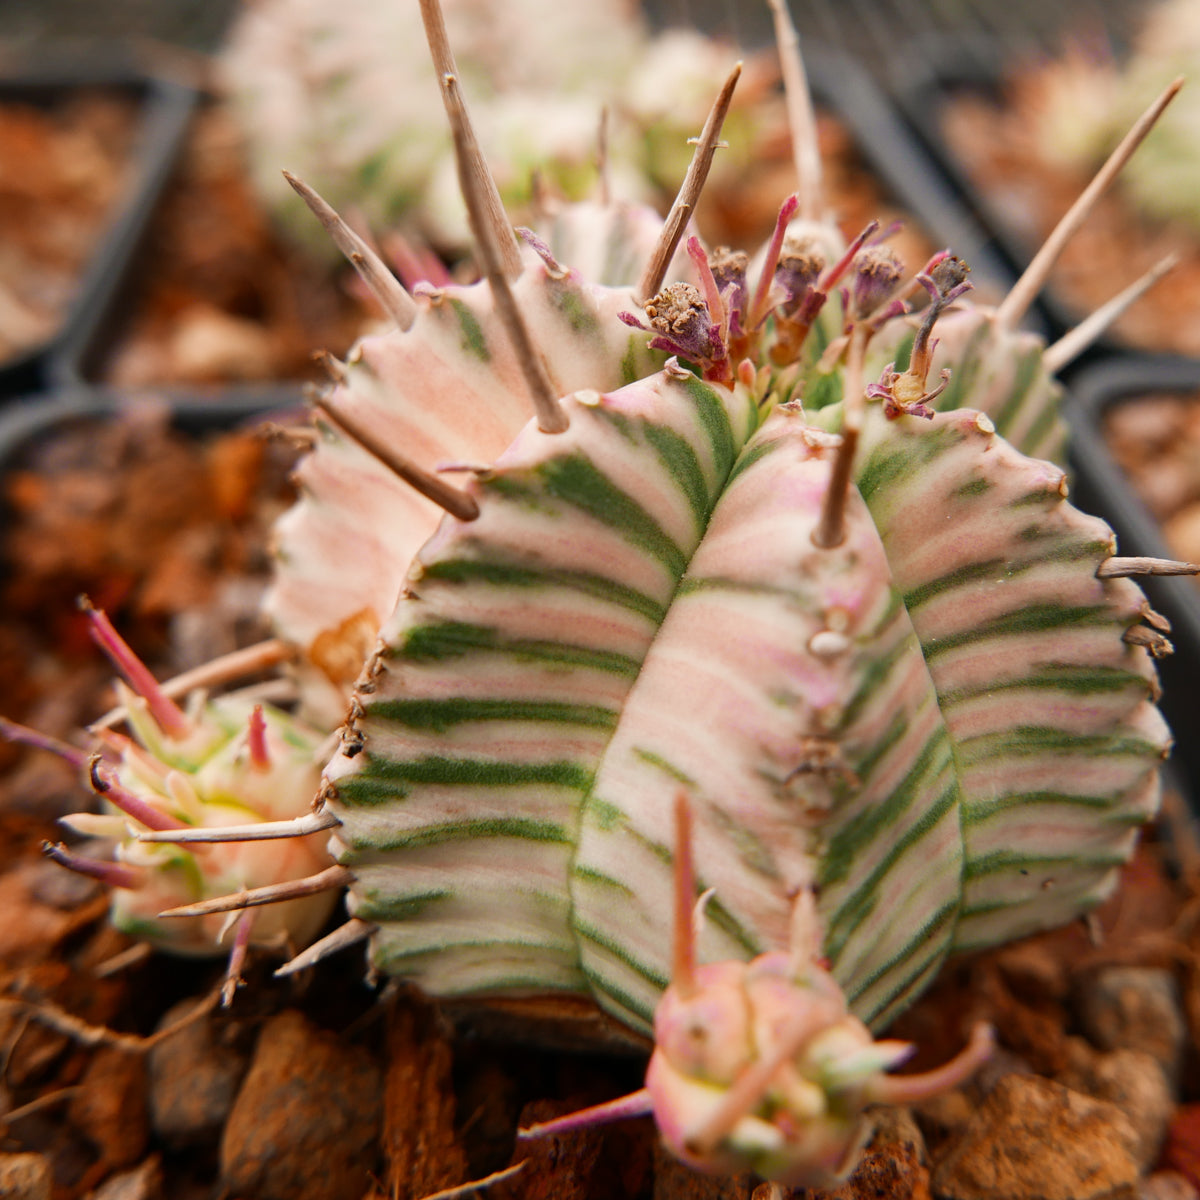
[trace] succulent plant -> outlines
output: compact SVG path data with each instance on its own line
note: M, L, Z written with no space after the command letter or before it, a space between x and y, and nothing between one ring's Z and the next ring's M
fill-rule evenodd
M334 896L324 887L308 887L268 908L249 908L234 917L188 913L189 907L215 897L302 880L331 865L319 832L285 842L246 839L244 826L302 817L319 783L325 736L276 706L231 694L209 699L201 689L192 690L183 708L165 692L102 612L85 603L91 633L118 670L119 712L133 736L119 733L103 722L92 730L92 753L46 739L5 720L0 733L56 751L79 767L104 811L74 813L61 820L73 833L110 841L116 850L113 860L79 855L61 844L45 846L48 855L65 866L100 879L112 888L111 919L118 929L170 952L196 956L231 954L227 996L238 983L241 963L250 945L294 950L309 943L329 917ZM136 831L170 835L186 829L243 827L243 836L231 844L186 846L166 841L155 844L137 840ZM232 952L222 943L233 926Z
M403 226L451 252L470 242L435 77L430 69L416 4L345 0L267 0L245 7L222 58L223 79L247 143L248 159L259 191L295 237L324 251L328 243L314 238L311 221L279 174L283 164L302 176L337 206L350 205L378 230ZM674 184L687 156L686 138L704 118L711 75L730 59L727 47L692 30L674 29L651 36L630 0L570 5L548 0L513 0L500 6L473 0L449 0L445 7L463 85L479 99L480 133L506 203L514 211L529 210L535 170L546 188L574 200L587 195L595 182L598 132L606 109L607 167L615 193L649 201ZM771 136L782 129L781 112L769 95L774 73L766 64L756 71L755 103L740 103L726 131L731 147L720 169L732 181L754 165Z
M1134 117L1175 77L1193 75L1200 60L1200 14L1190 0L1159 0L1146 8L1130 54L1126 58L1079 38L1054 59L1033 65L1024 82L1037 106L1037 120L1031 124L1031 135L1045 161L1090 170L1115 146ZM1143 150L1121 179L1121 189L1139 211L1151 220L1176 222L1194 236L1200 232L1200 210L1195 201L1200 179L1200 94L1188 89L1147 138Z
M298 649L302 715L322 727L349 709L313 815L262 827L283 837L329 827L338 868L302 883L191 906L206 915L348 882L351 920L283 968L292 972L365 938L375 967L441 996L556 998L597 1003L619 1026L659 1039L646 1090L577 1121L652 1109L669 1143L692 1164L723 1171L749 1166L785 1181L829 1183L853 1166L863 1103L933 1090L963 1077L988 1050L986 1030L943 1072L905 1084L882 1075L904 1050L870 1037L932 980L946 956L1066 922L1108 896L1158 798L1158 766L1168 749L1152 658L1170 650L1161 623L1129 576L1182 565L1117 558L1110 530L1068 504L1064 469L1039 457L1062 451L1054 369L1096 326L1050 350L1017 327L1044 261L994 311L970 306L965 266L946 251L910 273L871 226L849 242L823 217L799 59L782 3L774 4L804 187L784 202L772 241L752 258L686 235L739 73L727 78L666 222L616 202L562 211L552 227L515 237L478 149L436 0L421 0L482 273L481 283L406 289L309 186L292 181L394 319L395 329L362 340L315 403L316 448L299 468L300 502L278 525L279 569L268 608L281 636ZM587 278L574 262L628 262L651 228L653 244L635 274ZM139 840L189 845L221 834L163 828Z

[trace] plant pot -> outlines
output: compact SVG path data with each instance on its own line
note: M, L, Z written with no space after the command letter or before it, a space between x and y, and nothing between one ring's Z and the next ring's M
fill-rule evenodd
M38 389L52 376L55 357L112 304L170 171L195 100L194 90L170 79L148 74L101 46L84 62L73 59L35 63L16 69L6 60L0 80L0 106L12 106L8 142L15 159L6 170L14 185L7 189L10 219L33 234L24 248L9 234L14 267L11 302L24 327L0 365L0 401ZM54 191L49 200L20 189L39 167ZM80 206L85 203L92 236L64 249L81 224ZM109 195L100 195L95 182L103 167L116 177ZM81 114L87 97L99 97L91 118ZM82 156L89 152L98 156L92 165Z
M908 211L939 249L947 246L969 264L977 293L989 298L1002 298L1016 277L1015 262L1002 243L994 237L979 211L964 202L965 193L906 122L903 112L855 60L841 53L807 48L806 65L817 102L826 104L845 122L864 161L899 206ZM1035 308L1026 324L1035 330L1044 323Z
M203 164L213 160L203 147L229 135L217 126L228 117L213 105L199 112L175 180L164 197L119 302L77 327L56 360L52 379L57 386L163 388L180 397L219 395L221 386L268 388L274 378L316 378L307 355L318 347L342 354L365 319L363 311L339 299L338 283L270 232L267 217L251 191L245 166L227 144L217 147L228 159L215 178L205 177ZM832 51L815 54L811 80L819 109L837 120L841 173L871 198L856 207L872 212L878 203L899 212L927 252L949 245L970 262L977 288L985 295L1001 296L1014 276L993 250L980 224L965 211L883 93L852 60ZM149 360L168 343L195 345L184 328L195 318L215 331L226 321L232 330L226 348L244 334L253 348L255 337L265 346L261 355L242 354L243 361L172 371L167 351L161 364ZM205 244L201 232L214 211L241 213L245 226L236 243L184 273L177 262L190 260L182 242ZM787 158L769 173L768 202L755 201L763 238L768 234L776 203L793 183ZM857 233L858 214L845 213L848 236ZM271 354L285 341L288 347L271 363ZM221 223L224 230L238 224L232 215Z
M108 703L109 668L92 646L76 602L81 593L112 613L136 647L162 675L173 674L266 635L259 609L271 567L269 527L293 497L287 478L296 453L250 432L266 416L294 424L303 405L298 391L277 393L274 410L237 393L191 405L79 392L54 393L10 406L0 417L0 669L4 716L43 727L60 736L94 719ZM12 753L0 744L6 762Z
M897 101L925 150L936 158L957 199L988 232L989 245L1014 274L1022 272L1055 223L1088 182L1088 169L1073 172L1042 162L1017 138L1026 138L1035 121L1025 109L1013 109L1009 87L1022 68L1039 71L1047 56L1005 60L987 39L942 37L916 41L908 48L901 82L896 88ZM1181 265L1148 296L1141 299L1079 361L1097 361L1116 351L1200 353L1200 331L1180 324L1177 313L1191 310L1200 284L1200 241L1173 227L1148 223L1124 200L1119 183L1107 193L1060 258L1037 304L1054 339L1154 266L1170 248L1184 256ZM1171 320L1159 316L1159 306L1170 306ZM957 112L957 136L951 122Z
M1097 361L1074 379L1066 406L1072 430L1071 456L1075 477L1072 501L1107 520L1117 534L1121 555L1177 558L1181 555L1166 542L1162 524L1138 493L1129 475L1119 466L1104 428L1108 417L1153 395L1193 401L1200 413L1200 361L1178 358L1129 357ZM1193 577L1153 577L1140 580L1154 608L1170 619L1175 653L1158 663L1164 691L1162 706L1175 735L1174 760L1189 783L1193 806L1200 802L1200 710L1195 697L1196 682L1200 677L1200 585Z

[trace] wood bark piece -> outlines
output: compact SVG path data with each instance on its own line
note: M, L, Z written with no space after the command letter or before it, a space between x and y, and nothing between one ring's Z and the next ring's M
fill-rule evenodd
M368 1190L375 1165L382 1099L382 1076L371 1052L313 1024L297 1011L288 1010L271 1019L263 1028L250 1067L227 1122L220 1148L220 1174L225 1193L243 1200L359 1200Z
M390 1014L387 1035L387 1062L383 1107L383 1144L387 1165L387 1195L393 1200L415 1200L469 1180L466 1156L455 1130L455 1099L451 1074L453 1054L448 1030L435 1006L413 990L401 994Z

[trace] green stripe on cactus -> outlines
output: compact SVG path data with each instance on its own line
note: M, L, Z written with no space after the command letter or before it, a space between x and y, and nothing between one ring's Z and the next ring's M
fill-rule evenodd
M1006 614L976 628L946 635L931 641L925 648L926 657L931 659L962 647L999 638L1035 633L1063 633L1070 630L1090 627L1103 627L1112 623L1112 613L1101 605L1075 607L1049 603L1029 606Z
M1132 680L1137 680L1149 696L1151 690L1149 682L1143 677L1117 667L1095 668L1087 664L1051 663L1044 667L1012 679L997 678L993 681L947 691L941 696L943 707L947 708L974 698L1008 690L1048 689L1076 695L1091 695L1121 693L1128 689Z
M483 584L499 587L539 589L564 589L600 599L644 616L656 624L661 623L666 610L662 603L640 591L603 576L582 571L538 570L532 567L472 558L440 561L427 565L421 574L424 579L441 580L457 584Z
M698 457L685 438L667 428L648 426L644 429L646 440L653 448L662 465L684 488L697 524L697 532L701 536L711 508L712 501Z
M960 499L970 499L985 495L994 485L988 479L980 478L966 481L954 489L954 497Z
M423 914L432 906L453 898L453 891L446 889L436 889L409 895L381 897L371 889L362 889L359 915L369 912L370 920L394 922L411 920Z
M754 466L760 459L769 454L778 446L776 442L756 442L748 447L738 457L730 471L726 481L726 487L730 486L739 475Z
M573 868L576 875L589 884L594 884L610 889L613 895L628 899L635 895L634 889L624 882L614 879L598 870L587 866L579 866Z
M1092 853L1073 851L1059 855L1016 854L1005 852L997 852L971 861L964 870L964 878L970 880L979 879L998 874L1009 873L1026 875L1040 870L1053 869L1071 873L1090 866L1108 867L1120 867L1126 860L1126 856L1118 851L1096 852ZM996 911L988 906L977 907L968 905L963 908L963 916L975 915L984 911Z
M904 603L910 612L932 597L957 589L963 585L989 579L1003 578L1016 569L1014 565L1003 559L990 559L964 566L910 590L904 594Z
M657 558L671 574L678 576L686 566L686 554L642 506L614 483L582 453L547 461L541 473L547 491L616 531L627 541ZM683 491L682 482L676 481Z
M386 838L374 840L371 844L375 850L401 850L440 845L451 842L482 838L572 845L573 837L564 825L514 816L506 818L482 819L471 819L439 825L426 825L410 832L399 831Z
M691 378L680 382L693 406L693 416L705 433L714 477L718 486L711 494L711 502L715 501L735 462L749 429L745 430L742 437L735 436L728 409L712 386L696 378ZM757 412L747 414L756 418Z
M415 729L427 729L437 733L445 733L454 726L462 723L496 721L561 723L609 729L615 726L618 714L599 706L543 701L515 701L485 698L451 697L442 699L400 700L376 700L366 707L370 716Z
M856 472L855 483L862 498L870 505L876 493L881 490L885 491L894 484L924 470L931 461L938 456L940 448L933 437L891 452L882 446L869 457L865 455Z
M670 779L687 787L691 788L696 786L696 781L677 765L670 762L662 756L646 748L638 747L634 751L635 755L642 761L663 771ZM581 872L586 868L580 868Z
M1043 371L1040 347L1034 346L1017 358L1015 376L1003 405L993 416L996 429L1002 436L1008 436L1021 413L1034 382ZM1053 408L1047 407L1043 414L1052 421L1056 415Z
M357 774L346 778L340 786L342 791L353 795L356 803L362 805L405 799L409 784L430 784L495 788L545 785L577 790L587 786L591 776L574 762L518 762L430 756L412 760L382 759L370 754Z
M959 741L957 752L961 764L965 766L996 759L1015 757L1041 756L1046 753L1089 756L1101 755L1115 757L1127 756L1142 759L1151 758L1158 752L1155 744L1146 739L1124 736L1117 734L1088 736L1054 727L1017 726L997 733Z
M989 799L982 803L966 803L963 807L963 823L977 824L989 818L1001 816L1007 809L1021 809L1028 814L1034 806L1055 806L1076 807L1094 810L1111 810L1120 803L1120 799L1111 795L1079 794L1043 790L1013 793Z
M417 626L407 632L402 647L388 648L389 656L399 654L411 661L448 661L469 653L486 650L522 661L535 661L565 667L577 667L635 677L640 665L637 661L619 653L566 643L523 639L503 639L495 628L456 622L442 622L435 625Z
M461 332L461 344L463 351L484 363L490 362L491 356L483 330L474 314L464 302L454 297L449 297L449 303L457 318Z

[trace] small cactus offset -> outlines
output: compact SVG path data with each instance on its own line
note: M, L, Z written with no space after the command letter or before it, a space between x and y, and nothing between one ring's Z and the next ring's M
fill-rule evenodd
M947 251L914 269L901 264L873 224L850 242L824 217L800 60L782 2L774 4L803 186L783 203L773 239L755 255L704 245L687 231L739 73L730 74L707 121L675 207L665 220L618 202L563 207L536 230L512 231L475 140L436 0L421 0L483 280L406 289L308 185L291 180L393 319L394 329L362 339L313 406L317 445L298 470L300 500L278 526L279 567L267 611L295 654L301 713L229 716L223 701L191 709L186 738L148 698L117 773L92 772L140 833L123 850L121 870L169 874L181 854L205 880L227 870L221 831L178 827L266 821L260 833L312 837L329 828L336 866L290 886L291 869L219 901L197 884L182 912L208 917L348 883L351 920L283 968L291 972L364 938L374 967L445 997L516 997L592 1000L620 1027L658 1042L645 1090L565 1124L652 1111L670 1147L694 1166L825 1186L854 1167L863 1105L919 1097L962 1080L988 1053L990 1033L978 1029L961 1056L930 1076L886 1077L908 1048L871 1037L931 982L946 956L1065 923L1104 899L1158 802L1158 768L1169 747L1152 660L1170 646L1131 575L1184 566L1118 557L1110 530L1068 503L1055 371L1099 323L1048 349L1017 327L1045 262L995 310L972 306L967 267ZM341 734L318 789L312 758L319 740L299 723ZM254 783L261 747L273 737L271 801ZM117 779L138 781L153 812L118 802ZM212 774L219 817L190 802ZM183 743L219 729L193 760Z
M173 840L181 831L253 826L303 817L319 780L324 736L280 708L230 695L209 700L201 690L193 691L182 708L161 688L102 613L83 602L93 638L119 671L118 697L132 737L100 724L93 732L94 753L87 755L68 746L49 744L79 766L105 811L73 813L62 821L72 832L117 842L115 862L82 858L61 845L46 845L47 854L63 864L112 885L112 921L117 928L174 953L203 956L223 953L229 925L234 925L228 995L236 983L241 963L249 946L301 947L309 943L329 917L333 898L324 888L287 896L278 906L245 909L235 919L191 910L192 906L237 892L292 883L322 868L334 870L318 830L283 843L251 837L219 845L182 846ZM18 739L47 742L6 722L4 732ZM129 835L139 829L147 841Z

